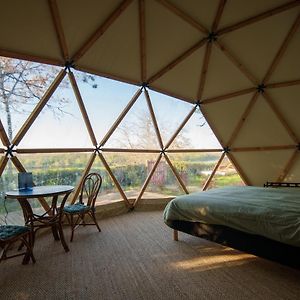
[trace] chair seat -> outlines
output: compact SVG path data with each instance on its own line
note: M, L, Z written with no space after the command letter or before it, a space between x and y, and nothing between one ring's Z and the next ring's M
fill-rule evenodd
M11 225L1 225L0 228L0 240L4 241L19 235L30 231L30 228L25 226Z
M90 206L86 206L86 205L79 203L75 203L77 204L69 205L64 207L64 212L71 213L78 213L83 212L90 209Z

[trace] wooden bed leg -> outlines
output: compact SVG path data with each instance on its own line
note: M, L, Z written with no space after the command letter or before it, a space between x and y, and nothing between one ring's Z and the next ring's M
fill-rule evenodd
M174 241L178 241L178 231L177 230L173 230L173 237Z

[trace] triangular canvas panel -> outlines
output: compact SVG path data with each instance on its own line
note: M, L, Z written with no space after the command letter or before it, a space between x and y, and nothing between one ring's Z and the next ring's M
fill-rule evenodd
M94 33L105 21L109 15L113 13L120 3L121 2L117 0L105 1L101 1L101 5L101 9L95 9L100 3L98 0L87 0L83 2L81 1L65 0L63 1L57 1L62 23L67 45L71 57L77 52ZM70 13L70 8L72 8L72 13ZM80 24L80 29L79 31L78 24Z
M295 160L290 170L284 179L285 182L295 182L299 183L300 181L300 159L299 155L298 155Z
M96 205L102 205L115 202L118 201L122 201L124 200L121 195L110 176L107 170L103 164L99 157L96 157L92 166L90 170L90 172L95 172L99 174L102 178L102 184L96 201ZM114 171L113 165L109 164L112 171Z
M173 94L183 98L186 97L190 100L195 100L197 97L197 95L200 79L201 70L203 62L205 50L205 47L202 47L180 63L157 80L150 84L155 88L158 88L159 90L172 91Z
M205 183L211 174L216 164L221 156L221 152L204 152L200 153L169 153L168 156L184 183L190 193L194 192L201 191Z
M174 140L170 146L171 149L211 149L222 148L218 141L216 137L205 118L198 108L196 110L189 120L182 129Z
M152 199L160 199L167 198L179 195L185 194L185 193L180 186L177 180L165 158L162 158L157 166L145 191L142 196L141 200ZM154 160L148 160L147 163L147 173L149 174L151 171L155 162Z
M284 88L280 88L272 89L268 90L268 92L281 113L297 137L300 137L300 117L299 119L300 103L299 99L300 91L300 85L295 85L297 86L292 86Z
M230 139L241 117L250 101L253 94L247 94L249 95L244 95L220 101L202 105L201 108L216 130L220 138L223 142L225 146L226 146Z
M262 81L270 66L296 18L299 12L297 9L291 9L281 13L244 27L238 30L236 30L224 35L221 39L232 51L239 60L240 63L252 74L260 81Z
M214 0L208 1L205 0L189 1L174 0L171 2L175 5L185 13L207 29L210 30L212 26L215 17L219 2L218 0ZM199 2L204 5L205 5L205 9L199 9Z
M213 97L220 96L236 91L248 88L254 85L250 81L226 56L220 49L213 45L206 75L206 79L202 96L202 100Z
M259 96L257 100L250 113L243 124L236 138L233 142L232 147L256 147L285 145L289 145L294 143L294 142L283 125L263 97Z
M179 127L185 118L193 108L195 105L182 101L178 101L178 99L155 92L150 89L149 93L151 101L153 107L160 132L164 145L166 145L171 137L174 133Z
M0 24L1 28L6 28L6 30L0 30L0 49L12 51L14 53L34 55L45 58L49 58L62 61L61 52L51 14L48 1L41 1L30 0L21 2L9 1L1 2L1 11L4 12L0 20Z
M0 57L3 71L4 88L8 97L6 102L2 97L0 103L0 116L2 124L4 127L9 139L12 140L32 112L59 72L61 68L47 65L34 63L16 59ZM25 81L16 81L15 78L22 75ZM11 76L12 69L15 73Z
M146 102L145 95L141 94L124 118L113 133L104 146L106 148L119 148L136 149L134 148L143 149L160 149L157 137L150 113Z
M145 17L146 21L146 31L147 75L148 78L152 76L195 44L205 36L196 29L157 2L155 1L146 1Z
M148 175L149 171L149 167L156 159L158 154L145 153L112 153L104 152L103 155L111 169L111 170L130 202L133 202L137 197Z
M290 41L286 50L270 79L269 82L282 82L292 80L299 80L300 76L300 59L295 59L295 57L299 56L300 50L300 28L298 25L298 28L291 41Z
M108 29L95 43L79 61L79 64L85 68L92 70L100 70L104 73L117 75L119 77L129 79L127 80L141 81L140 70L140 48L138 19L138 2L136 1L131 3L129 7L122 13Z
M258 151L248 152L232 152L231 154L239 166L245 174L249 180L251 185L259 186L263 186L264 183L268 181L276 181L290 158L292 154L293 150L275 150L273 151Z
M287 0L269 0L259 1L259 5L254 1L249 1L231 0L227 1L221 18L219 28L223 28L237 23L245 20L251 17L255 16L272 9L287 3ZM239 12L235 14L231 12Z
M95 135L98 142L100 142L128 103L130 99L134 96L137 91L137 87L135 86L102 77L93 75L93 79L85 78L91 75L80 72L74 72L79 79L77 82L85 107ZM89 81L89 84L86 83L84 78Z
M49 100L46 105L31 126L19 144L19 148L89 148L93 146L76 99L72 89L67 86L68 79L66 78L57 89Z
M245 184L240 176L237 171L235 167L231 162L226 155L225 155L213 178L208 187L208 189L214 188L218 188L228 186L241 186L245 185Z

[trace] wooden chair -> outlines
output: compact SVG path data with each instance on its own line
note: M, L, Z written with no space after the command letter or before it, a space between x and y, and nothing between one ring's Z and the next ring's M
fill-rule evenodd
M33 241L32 232L29 227L25 226L11 225L0 225L0 247L2 248L0 254L0 262L6 259L24 255L22 263L27 264L31 258L33 263L35 263L35 259L33 253ZM27 251L8 256L7 254L8 250L10 250L12 245L19 240L25 246ZM18 251L21 248L19 247Z
M78 202L72 205L65 206L63 211L71 227L71 232L72 230L70 241L73 242L74 230L80 225L96 225L100 233L101 230L97 222L95 215L95 202L100 189L102 183L102 179L100 175L96 173L90 173L84 178L79 197ZM85 223L85 217L87 214L94 223Z

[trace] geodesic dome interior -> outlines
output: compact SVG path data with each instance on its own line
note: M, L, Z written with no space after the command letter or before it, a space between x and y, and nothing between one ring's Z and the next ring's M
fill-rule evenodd
M179 173L167 156L177 151L170 146L198 108L201 112L218 140L220 147L212 149L182 149L178 152L220 152L220 157L204 186L206 189L226 155L247 185L262 185L267 181L300 181L299 143L300 131L298 111L300 107L300 1L274 0L256 1L227 0L214 1L146 0L105 1L37 0L19 1L5 1L1 6L3 12L0 22L1 29L0 36L0 55L58 66L61 70L13 139L9 141L2 122L0 129L3 155L0 168L2 174L12 150L18 153L87 152L92 154L82 174L88 172L96 156L100 158L125 201L127 198L102 153L109 150L129 153L151 153L157 156L136 200L141 198L162 157L168 163L184 192L188 191ZM21 142L51 97L66 75L68 75L92 144L88 149L22 149ZM89 119L89 114L74 75L75 70L86 72L131 84L137 88L135 93L102 138L96 136ZM157 149L111 149L107 143L116 129L142 94L145 98L157 140ZM167 140L163 140L151 100L152 91L175 97L190 104L190 110ZM12 160L20 171L24 168L15 155Z

